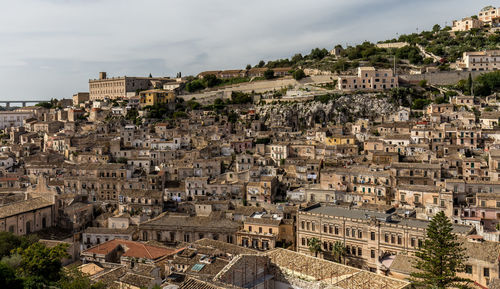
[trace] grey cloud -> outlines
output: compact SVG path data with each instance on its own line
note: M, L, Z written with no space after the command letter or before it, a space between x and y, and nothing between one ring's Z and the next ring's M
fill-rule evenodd
M87 81L105 69L110 75L173 75L180 70L185 75L213 69L243 68L247 63L255 64L261 59L268 60L289 57L298 52L307 54L313 47L324 47L329 48L338 43L351 45L365 40L374 41L395 37L396 33L411 33L417 29L430 29L435 22L442 25L446 21L471 15L491 1L481 0L472 1L458 0L420 0L416 1L398 0L256 0L252 1L204 0L19 0L6 2L0 11L0 85L8 90L0 99L13 98L68 97L74 92L88 89Z

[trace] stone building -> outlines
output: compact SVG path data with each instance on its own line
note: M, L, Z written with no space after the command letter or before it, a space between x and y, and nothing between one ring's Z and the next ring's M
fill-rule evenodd
M26 235L53 226L55 221L54 218L54 203L49 201L42 197L36 197L7 204L0 207L0 230L10 232L16 235Z
M149 89L151 90L147 90L139 92L139 102L141 107L158 105L159 104L174 104L176 96L176 95L174 91L169 91L161 89Z
M452 31L468 31L472 29L477 29L481 28L482 24L483 23L479 20L471 17L467 17L460 20L454 20L452 24Z
M483 51L469 52L464 52L461 60L457 64L457 69L467 71L494 71L500 69L500 50L487 50Z
M393 71L389 69L378 70L373 67L358 67L357 76L338 76L338 90L377 90L390 89L399 86L399 81L398 76L394 75Z
M163 214L149 221L139 224L140 235L141 241L148 241L155 240L161 242L173 244L180 242L193 242L205 238L223 241L229 243L235 243L236 239L236 233L241 227L240 223L225 218L194 216L183 214L171 214L163 213Z
M24 120L28 119L34 116L35 115L31 112L25 111L27 112L19 111L0 111L0 129L4 129L14 127L19 127L23 126L23 124Z
M327 259L333 257L333 245L338 241L345 245L347 263L357 267L362 267L374 272L381 269L381 261L388 256L403 254L414 254L422 243L424 239L428 221L401 217L393 213L381 212L317 204L298 211L297 219L297 252L310 253L308 246L308 239L317 238L321 241L323 252L323 257ZM472 232L472 226L454 225L453 232L461 236L465 236Z
M107 98L111 99L124 98L135 96L137 91L145 90L153 88L162 88L164 83L176 81L169 78L137 77L126 77L128 76L108 78L106 72L99 72L99 79L89 79L89 89L90 95L89 97L91 101L100 100Z
M493 22L495 19L500 17L500 8L495 7L491 6L485 6L478 14L478 20L485 24L489 24Z
M87 92L79 92L73 95L73 106L77 106L90 100L90 94Z

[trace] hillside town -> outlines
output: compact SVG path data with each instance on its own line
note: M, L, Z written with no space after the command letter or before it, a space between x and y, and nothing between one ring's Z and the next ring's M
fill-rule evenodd
M62 243L68 254L61 262L67 268L77 268L93 282L110 288L410 288L416 252L423 246L430 221L441 212L452 222L452 232L463 247L466 260L460 276L471 280L473 288L500 288L500 46L500 8L486 7L473 16L452 22L452 26L433 33L469 33L474 29L496 38L496 49L464 51L457 60L434 54L422 44L396 40L372 45L384 53L414 48L422 62L413 65L411 58L391 59L382 66L377 62L353 60L345 54L354 48L337 46L323 56L345 61L342 71L325 71L320 68L290 65L270 67L262 64L241 69L204 71L195 76L160 77L152 76L110 76L105 71L88 80L88 92L76 92L71 98L42 102L33 106L16 107L12 100L0 112L0 230L18 236L36 236L38 242L50 248Z

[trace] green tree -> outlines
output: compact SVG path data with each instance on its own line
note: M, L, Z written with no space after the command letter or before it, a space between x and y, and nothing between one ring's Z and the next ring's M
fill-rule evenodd
M333 246L333 250L332 253L335 259L338 263L340 263L342 262L342 258L344 258L346 254L346 248L342 242L338 241L336 241Z
M265 62L262 60L260 61L259 62L257 66L260 68L264 67L265 66Z
M23 288L22 284L22 280L21 280L17 277L14 269L6 264L2 262L0 262L0 288L20 289Z
M250 70L252 68L250 64L247 64L246 69L246 70Z
M186 112L182 111L177 111L173 113L173 117L174 119L183 118L188 118L188 116Z
M474 84L474 95L477 96L487 96L493 93L499 92L500 90L500 71L493 71L495 72L486 73L482 74L477 77L476 78Z
M239 116L236 112L232 111L228 113L228 121L232 123L236 123L239 117Z
M303 58L302 54L298 53L299 54L295 54L291 59L291 61L294 65L295 64L303 59Z
M187 83L185 87L188 92L193 92L204 89L205 87L204 82L200 79L195 79Z
M0 232L0 258L10 255L11 250L15 249L16 248L21 245L21 241L20 238L13 234L9 232Z
M13 234L9 232L3 232L3 230L0 234L0 258L6 257L10 255L11 251L19 247L22 248L26 248L32 244L39 241L37 235L29 235L20 237Z
M225 103L224 102L221 98L218 98L214 100L213 107L215 110L219 110L224 108L225 107Z
M297 69L299 70L295 70L292 75L293 75L294 79L299 80L300 80L305 77L306 77L306 76L303 70L301 69Z
M423 62L425 65L429 65L433 63L435 61L433 60L435 59L431 58L428 57L424 59Z
M321 241L317 238L312 238L308 240L308 244L309 250L310 252L315 254L315 257L319 256L318 255L318 253L322 252L321 245Z
M441 211L432 218L427 228L426 237L422 245L416 253L417 260L415 262L414 267L420 271L411 274L413 284L417 286L421 286L425 288L445 288L456 287L470 280L462 278L456 276L456 272L463 272L465 268L464 262L466 261L466 257L460 242L457 241L457 236L452 231L452 224L445 214Z
M264 73L264 78L269 80L270 79L274 78L274 71L271 69L267 69Z
M66 244L60 244L50 248L41 243L34 243L25 249L19 248L17 249L17 253L21 255L22 260L21 265L18 270L23 278L24 276L29 283L38 283L49 284L53 282L57 282L61 278L62 260L63 258L68 257L68 253L66 252L67 246Z
M210 75L206 75L203 79L205 82L207 87L211 88L212 87L219 85L221 82L221 80L214 75L212 74L208 74Z
M50 102L44 101L46 102L41 102L34 105L37 106L38 106L48 109L52 108L52 103Z
M468 86L466 86L468 94L472 94L472 87L473 83L471 73L469 73L467 82L466 85Z
M21 265L22 261L22 259L20 255L16 253L15 254L11 254L13 255L3 257L0 262L5 264L12 268L16 269L17 268Z
M433 32L435 33L440 31L441 30L441 26L437 24L435 24L432 29L432 33Z
M313 50L312 48L310 55L308 56L313 59L320 60L327 56L329 52L324 48L322 49L318 48L314 48Z
M200 108L201 106L201 104L197 102L193 99L186 101L186 106L191 110L196 110Z

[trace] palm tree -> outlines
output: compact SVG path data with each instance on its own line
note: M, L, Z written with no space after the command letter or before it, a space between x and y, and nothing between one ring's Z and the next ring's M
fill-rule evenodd
M310 252L315 254L315 257L317 257L319 252L321 252L322 251L321 246L321 241L317 238L312 238L308 240L308 245Z
M346 248L342 242L338 241L337 240L334 244L332 252L336 259L338 263L340 263L342 262L342 258L346 255Z

